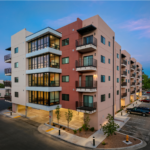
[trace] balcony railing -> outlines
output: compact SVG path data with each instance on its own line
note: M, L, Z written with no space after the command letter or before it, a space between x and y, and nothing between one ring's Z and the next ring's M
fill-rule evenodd
M6 55L4 57L4 61L10 60L11 58L11 54Z
M11 81L4 81L4 86L7 87L11 87Z
M76 68L85 67L97 67L97 60L96 60L92 58L87 58L89 59L84 59L76 60Z
M76 81L76 88L88 88L92 89L93 88L97 88L97 81Z
M135 66L133 65L131 65L131 69L135 69Z
M76 47L84 46L90 44L95 45L93 46L97 46L97 39L96 38L91 36L91 37L86 38L88 37L86 37L76 40Z
M121 96L122 98L127 96L127 93L122 93Z
M140 83L137 83L137 85L140 85Z
M93 111L97 109L97 102L90 103L88 102L82 102L76 101L76 109L87 111Z
M131 77L135 77L135 74L131 74Z
M137 92L140 92L140 89L138 89Z
M135 91L132 91L131 94L135 94Z
M122 70L121 75L127 76L127 71L123 71Z
M141 69L137 69L138 73L140 70Z
M6 95L4 96L5 100L11 101L11 96L10 95Z
M120 85L123 86L127 86L127 82L124 82Z
M4 70L5 75L6 74L11 73L11 68L7 68L5 69Z
M127 61L125 60L121 60L121 64L123 65L127 65Z
M137 78L140 78L140 76L137 76Z
M29 81L28 85L31 87L59 87L60 85L60 81L58 80L54 80L56 81L50 81L50 84L49 81L46 81L38 83L33 82Z
M133 82L132 81L131 86L135 86L135 82Z

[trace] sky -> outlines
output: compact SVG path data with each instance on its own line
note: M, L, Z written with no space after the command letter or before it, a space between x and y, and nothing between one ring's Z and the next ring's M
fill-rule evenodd
M150 57L149 59L150 53L150 1L140 2L141 1L134 2L136 1L99 1L93 0L91 1L60 1L52 2L54 1L36 2L9 2L11 1L4 2L0 1L0 80L10 80L10 77L4 75L4 68L8 68L12 65L4 62L4 55L10 54L10 51L6 51L5 49L11 46L11 36L21 30L25 28L29 31L33 33L42 29L49 26L55 29L57 29L74 21L78 18L83 20L98 14L112 29L115 33L115 39L121 46L121 50L127 50L136 60L142 64L144 73L150 76Z

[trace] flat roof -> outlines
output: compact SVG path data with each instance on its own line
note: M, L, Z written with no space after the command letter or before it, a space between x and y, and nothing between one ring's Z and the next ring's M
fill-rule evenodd
M97 29L96 27L91 24L92 25L89 25L85 27L79 29L76 31L82 35L86 33Z

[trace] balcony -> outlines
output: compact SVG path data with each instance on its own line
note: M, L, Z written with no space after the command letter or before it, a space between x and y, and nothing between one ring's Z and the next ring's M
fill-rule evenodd
M139 84L141 83L137 83L137 86L141 85Z
M4 58L5 63L11 63L11 54L7 54L9 55L5 55Z
M4 69L4 72L6 76L11 76L11 68L8 68Z
M133 91L132 90L131 95L135 94L135 91Z
M122 93L121 96L121 98L123 98L127 97L127 93Z
M127 76L127 72L126 71L122 71L121 73L121 77L126 77Z
M140 89L138 89L137 92L140 92Z
M97 48L97 39L95 37L91 36L87 37L86 37L76 40L76 50L81 53L85 53L95 51Z
M11 103L11 96L9 95L5 95L4 97L6 101L10 101Z
M135 74L133 74L129 77L134 78L135 78Z
M137 72L140 72L140 69L137 69Z
M125 60L121 60L121 65L122 67L126 67L127 63L127 61Z
M135 70L135 65L131 65L131 70Z
M125 88L127 86L127 82L123 82L121 85L121 88Z
M88 102L82 102L76 101L76 109L79 113L80 112L91 114L95 113L97 108L97 102L90 103Z
M131 85L131 87L135 87L135 82L132 82Z
M11 87L11 81L4 81L4 86L7 87Z
M76 91L81 92L96 92L97 90L97 81L76 81L75 85L76 83Z
M137 76L137 79L140 79L140 76Z
M96 71L97 69L97 60L96 60L92 58L87 58L89 59L82 59L76 60L76 71L86 72L87 71Z

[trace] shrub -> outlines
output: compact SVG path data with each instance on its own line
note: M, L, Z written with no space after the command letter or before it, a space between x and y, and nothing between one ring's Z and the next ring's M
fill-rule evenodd
M100 144L105 145L106 145L106 143L104 141Z
M74 132L75 135L77 132L77 130L73 130Z
M90 130L91 131L93 132L94 131L94 127L91 127Z
M82 130L82 128L79 128L79 132L83 131Z

